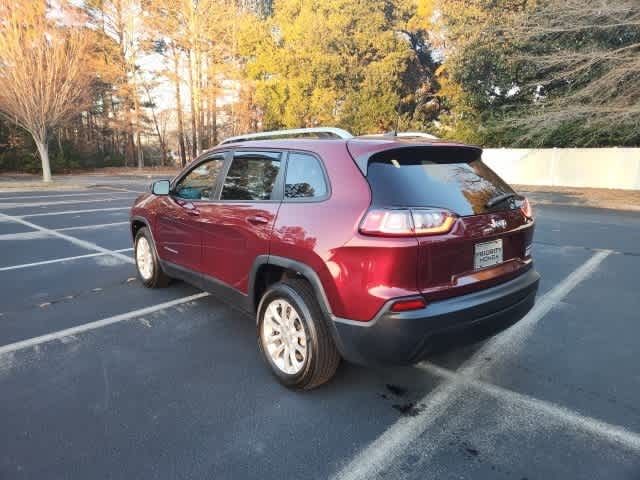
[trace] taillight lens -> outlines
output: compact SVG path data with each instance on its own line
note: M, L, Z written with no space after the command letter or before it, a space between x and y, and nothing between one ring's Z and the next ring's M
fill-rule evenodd
M528 199L525 197L520 207L521 210L524 216L530 219L534 218L533 217L533 210L531 205Z
M364 234L374 235L397 236L413 235L413 227L411 219L411 215L409 210L386 210L374 209L368 211L362 221L360 227L360 232Z
M450 212L442 210L411 210L414 228L417 235L425 235L440 234L449 232L455 222L455 216Z
M365 215L360 225L360 232L366 235L387 236L404 236L441 234L449 232L455 223L456 217L453 213L446 210L436 209L371 209Z

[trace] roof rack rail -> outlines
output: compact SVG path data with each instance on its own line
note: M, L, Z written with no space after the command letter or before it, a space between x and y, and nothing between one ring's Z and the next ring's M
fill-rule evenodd
M392 132L394 131L380 134L365 134L360 137L369 138L418 138L435 139L433 140L440 139L436 136L423 132L410 131L404 132Z
M353 135L347 131L339 128L329 127L314 127L312 128L306 128L282 130L252 133L227 138L220 143L221 145L246 141L257 139L270 139L290 137L298 137L315 136L319 138L329 138L348 139L353 138Z

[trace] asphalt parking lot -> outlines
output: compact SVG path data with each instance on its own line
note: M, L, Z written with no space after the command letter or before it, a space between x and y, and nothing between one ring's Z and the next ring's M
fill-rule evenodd
M253 320L191 286L176 282L163 290L147 290L135 277L127 210L147 180L102 179L100 185L81 190L0 192L0 478L99 478L422 479L640 479L640 213L539 204L534 254L542 280L537 305L525 319L490 341L438 355L415 367L370 369L343 364L333 382L312 392L294 393L274 382L257 351Z

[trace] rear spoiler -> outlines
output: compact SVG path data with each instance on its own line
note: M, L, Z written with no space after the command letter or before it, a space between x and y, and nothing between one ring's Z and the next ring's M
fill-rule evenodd
M387 148L378 148L363 152L359 152L355 155L357 149L349 147L351 142L348 142L347 147L356 164L363 174L366 176L369 163L376 160L387 161L394 158L402 157L404 162L411 163L412 160L419 161L429 160L438 163L467 163L481 158L482 152L482 148L477 146L451 143L434 143L418 145L386 145Z

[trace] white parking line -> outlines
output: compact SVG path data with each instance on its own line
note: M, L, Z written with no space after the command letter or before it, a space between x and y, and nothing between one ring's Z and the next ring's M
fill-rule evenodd
M160 311L175 306L194 301L210 295L209 293L202 292L196 294L133 311L77 326L21 341L5 345L0 347L0 356L4 354L11 353L38 345L107 326L113 324Z
M106 190L112 190L115 192L125 192L136 193L139 195L145 193L149 193L149 190L132 190L128 188L121 187L117 187L106 185L94 185L94 187L98 188L102 188Z
M58 198L75 197L79 197L101 195L112 195L117 192L108 191L110 192L77 193L64 194L56 195L38 195L22 196L0 197L0 202L5 201L24 200L35 199ZM126 191L121 192L126 194Z
M0 234L0 241L15 240L29 240L43 238L49 238L51 237L49 233L41 231L31 231L27 232L23 232L7 234ZM124 221L122 222L116 222L103 224L85 225L72 227L68 227L56 229L52 229L52 231L59 232L82 230L94 230L116 226L129 225L129 221Z
M118 187L100 186L95 187L98 188L110 189L117 192L127 192L134 193L140 195L140 194L149 193L149 191L137 191Z
M130 263L134 263L133 259L127 256L117 252L109 250L94 243L79 239L32 223L17 217L13 217L3 213L0 213L0 218L5 218L37 230L68 241L74 244L87 249L105 253Z
M60 232L64 231L85 230L99 229L108 227L124 225L127 225L131 222L125 221L121 222L116 222L103 224L87 225L55 229L55 231Z
M485 382L477 380L470 376L445 369L432 364L421 364L420 368L432 374L462 386L469 387L479 390L498 399L521 405L535 414L549 416L570 427L578 428L596 437L614 443L618 443L636 451L640 451L640 435L621 426L617 426L576 412L559 405L522 394Z
M90 209L82 210L75 210L55 212L50 212L31 214L22 215L18 218L28 218L46 216L60 215L79 214L88 213L109 211L130 210L132 207L113 207L111 208Z
M50 238L49 234L39 231L29 231L27 232L14 233L6 234L0 234L0 241L30 240Z
M50 206L74 204L107 202L118 201L124 201L133 202L133 198L129 197L107 197L105 198L82 200L71 200L57 201L39 202L23 203L25 202L17 203L0 203L0 209L7 209L37 207L46 207Z
M445 381L417 402L423 406L419 414L414 417L403 417L391 426L380 436L360 452L333 477L344 480L368 479L377 477L398 457L404 454L409 446L419 437L439 418L456 399L461 390L459 384L455 382ZM458 372L469 377L479 373L489 364L486 358L491 357L494 363L502 355L516 352L529 335L535 326L550 310L567 296L576 286L593 273L611 251L602 251L597 253L542 297L525 317L509 329L489 341L461 366Z
M0 272L20 269L34 267L38 266L51 264L65 262L80 259L111 255L111 253L96 252L98 253L94 253L76 256L60 258L36 262L18 265L3 267L0 268ZM126 248L124 249L115 250L112 252L119 253L127 252L133 250L133 248Z

